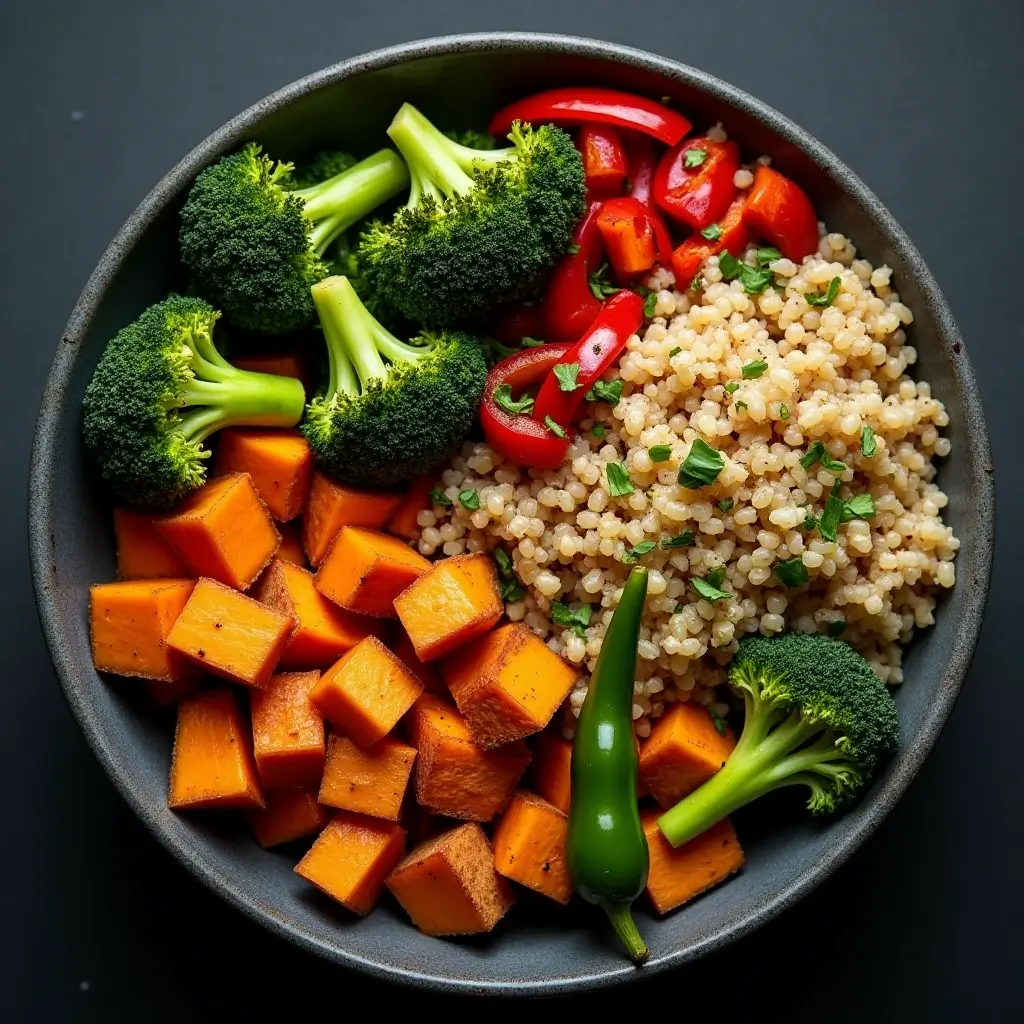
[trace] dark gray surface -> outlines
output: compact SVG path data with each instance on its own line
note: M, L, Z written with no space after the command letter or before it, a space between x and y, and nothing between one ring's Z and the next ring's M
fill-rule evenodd
M108 238L159 173L210 129L269 89L348 53L427 32L509 25L511 20L447 19L436 5L422 23L403 22L393 4L370 31L355 12L324 4L321 11L338 33L288 29L280 9L250 5L215 8L208 38L192 30L176 45L169 32L196 14L187 3L162 12L93 4L86 21L36 5L31 27L0 26L5 51L0 89L14 111L11 154L0 172L10 274L2 283L9 349L20 346L26 381L9 396L7 480L24 480L26 440L43 373L68 308ZM720 74L777 106L830 145L873 186L912 235L948 293L979 371L994 431L997 464L1012 458L1012 355L1020 334L1013 309L1011 167L1019 163L1019 138L1000 134L1022 91L1011 47L1020 41L1020 13L1010 5L957 5L956 25L931 4L928 24L882 9L848 27L848 58L827 59L842 24L826 12L800 19L794 34L776 12L728 45L710 15L689 14L670 30L611 8L602 17L584 19L523 12L516 26L586 32L652 47ZM191 1013L199 1018L311 1007L320 993L359 991L362 984L292 951L228 912L166 859L130 817L76 736L49 672L32 619L20 527L11 523L5 621L11 631L7 721L13 725L2 755L12 794L8 936L26 929L4 964L5 992L48 1019ZM1021 900L1015 873L1021 842L1012 748L998 739L1021 702L1008 653L1015 550L1003 544L984 642L953 723L921 778L887 825L831 884L760 936L651 988L651 996L685 991L688 1008L724 998L714 990L721 973L736 971L750 980L729 998L751 1008L798 952L820 958L816 971L798 970L809 997L785 1002L801 1020L841 992L839 1019L910 1016L920 1019L1008 1019L1018 989L1016 924ZM1002 536L1012 542L1019 480L1000 480ZM974 290L975 274L986 267L1005 294L983 303ZM836 953L821 960L822 936L835 935Z

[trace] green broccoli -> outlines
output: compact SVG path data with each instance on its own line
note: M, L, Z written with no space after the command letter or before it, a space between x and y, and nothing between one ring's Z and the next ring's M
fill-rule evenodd
M476 339L461 333L422 334L406 344L390 333L368 312L347 277L330 277L314 286L313 295L329 352L329 380L326 393L310 402L302 429L320 465L337 479L354 484L385 487L408 481L436 466L454 452L473 426L488 371Z
M297 190L290 190L292 164L274 162L252 143L222 159L198 175L181 212L180 253L198 291L222 309L230 322L240 327L269 334L285 333L310 325L315 319L309 288L330 273L322 257L332 240L409 184L408 172L401 158L391 150L382 150L325 181Z
M566 252L574 228L585 209L585 187L581 159L568 134L553 126L514 125L510 136L512 148L488 151L466 147L446 137L412 106L405 103L394 119L388 132L410 166L410 198L388 223L376 222L363 234L358 258L371 288L413 321L435 326L470 321L535 290L545 272Z
M357 163L356 157L343 151L332 151L328 150L319 152L307 162L297 165L282 182L283 187L291 191L295 191L312 188L347 171Z
M772 638L744 637L729 670L729 680L746 702L742 734L727 762L713 777L659 818L659 827L673 847L682 845L737 809L777 788L804 784L811 790L807 808L815 815L838 810L853 801L871 777L882 754L898 744L898 713L891 695L866 662L850 645L822 634L790 633Z
M209 452L202 442L216 431L231 425L294 426L301 419L305 398L301 382L292 378L240 370L226 361L213 343L212 332L220 313L201 299L175 296L150 307L109 341L85 393L83 430L86 447L117 495L129 503L151 507L166 507L204 483Z
M462 146L481 151L491 151L497 149L497 140L489 133L473 129L453 130L444 133L448 139Z

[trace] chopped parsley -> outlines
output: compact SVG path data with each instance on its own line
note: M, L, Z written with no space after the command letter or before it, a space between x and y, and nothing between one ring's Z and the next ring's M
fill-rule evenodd
M811 469L819 460L823 468L830 472L840 474L847 469L846 463L830 458L822 440L815 440L809 447L806 453L800 459L801 466L805 469Z
M570 243L567 249L567 253L571 255L577 255L581 250L581 246L577 243Z
M592 427L591 432L593 436L600 439L604 437L606 433L606 429L605 425L601 423L597 423Z
M704 285L703 277L698 273L692 280L689 286L689 290L694 291L699 291Z
M665 444L655 445L648 449L648 454L653 463L659 463L667 461L671 458L672 452L672 446Z
M779 413L780 419L784 421L788 420L790 413L789 407L785 403L780 404L780 408Z
M681 346L676 346L670 351L669 355L670 359L682 351Z
M874 431L870 426L866 425L862 427L860 442L860 446L861 454L867 458L871 458L875 456L877 451L877 443Z
M766 267L754 267L733 257L728 250L724 250L719 256L719 265L724 280L729 281L739 279L745 292L752 295L761 293L772 282L773 276L772 271Z
M736 410L746 410L748 407L746 402L742 401L736 401Z
M733 499L729 498L724 498L717 502L717 506L722 512L727 513L733 509L734 505Z
M756 250L756 261L758 266L765 267L778 260L782 259L782 254L776 247L763 247Z
M798 529L808 532L814 531L818 526L818 521L812 512L808 511L805 516L805 519Z
M477 511L480 507L480 499L478 491L474 489L466 489L459 492L459 500L463 507L470 511Z
M693 577L690 581L693 588L702 598L712 603L721 600L729 599L733 596L731 593L721 590L704 579L697 577Z
M562 439L566 439L567 435L563 427L556 422L550 415L544 417L544 425L557 437Z
M547 343L543 339L539 339L530 337L525 337L520 340L523 348L531 348L540 347Z
M757 360L743 365L741 372L744 379L755 379L760 377L768 368L768 364L763 360Z
M578 382L578 377L580 366L578 362L564 364L556 364L553 369L554 374L558 382L559 388L562 392L572 392L579 389L582 385Z
M680 468L678 476L679 484L689 489L698 489L714 482L720 474L725 464L720 452L709 445L700 437L693 442L689 453Z
M587 604L582 604L577 610L572 610L565 604L556 601L551 604L552 619L556 624L570 629L583 640L587 639L585 631L590 622L593 608Z
M598 270L590 275L588 282L590 290L594 297L601 301L622 290L619 286L611 282L609 278L610 268L606 261Z
M430 492L429 497L433 504L444 507L452 507L453 502L440 487L435 487Z
M534 406L534 399L528 395L524 395L519 400L513 399L511 386L507 383L498 385L494 390L492 396L495 403L499 408L513 416L530 413Z
M661 548L666 549L680 548L693 546L695 542L695 536L693 530L687 529L673 537L663 537L661 541Z
M624 553L622 561L627 564L633 564L640 558L648 554L656 548L657 544L653 541L642 541L629 549Z
M722 236L722 230L717 223L713 223L699 232L704 238L710 241L716 241Z
M644 317L649 319L654 317L657 305L658 299L657 293L651 292L645 297L643 311Z
M824 295L819 295L807 292L804 297L810 306L825 307L832 305L839 292L841 284L841 277L835 276L829 283L826 291Z
M622 464L617 462L609 462L606 466L606 472L609 494L613 497L622 497L633 493L635 489L628 472Z
M624 382L620 379L608 381L602 380L596 381L584 396L586 401L603 401L615 406L621 398Z
M872 518L877 514L872 495L868 493L856 495L844 503L841 522L845 523L855 519L866 520Z
M726 574L726 570L724 566L719 566L709 571L705 577L707 582L716 588L720 588L725 579Z
M724 390L730 395L736 392L740 388L740 384L734 381L730 381L724 385Z
M845 631L847 624L845 620L841 619L833 620L828 623L826 629L829 636L838 637Z
M504 602L516 602L522 600L525 596L525 591L521 584L515 579L508 579L500 581L499 590L500 599Z
M809 581L809 573L800 556L776 563L774 573L779 582L787 587L794 588L802 585Z
M505 550L501 548L495 548L493 552L493 557L502 576L506 578L510 578L513 570L513 563L511 558Z
M707 151L699 148L693 148L685 151L684 158L684 167L688 169L695 168L703 164L707 156Z
M720 736L725 736L728 728L726 721L708 708L708 711L715 729Z
M826 502L824 510L818 524L818 530L823 539L834 543L837 538L837 530L842 518L845 506L844 501L838 495L840 481L836 480Z

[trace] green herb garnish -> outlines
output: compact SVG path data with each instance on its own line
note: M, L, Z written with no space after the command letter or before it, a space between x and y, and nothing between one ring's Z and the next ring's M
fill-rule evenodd
M733 257L728 250L724 250L719 256L719 265L724 280L729 281L738 278L747 294L759 294L772 282L773 276L772 271L766 267L754 267Z
M470 511L475 511L479 509L480 505L480 499L478 491L474 489L466 489L459 492L459 500L463 507Z
M571 255L577 255L581 250L581 246L577 243L570 243L567 249L567 253Z
M723 498L717 502L717 506L722 512L727 513L733 509L734 505L733 499L729 498Z
M654 550L658 545L653 541L642 541L623 553L622 561L626 564L633 564L640 558Z
M797 556L775 564L774 573L776 577L784 586L794 588L802 585L809 581L809 573L801 558Z
M584 396L586 401L604 401L615 406L621 398L624 382L620 379L610 381L599 380L594 383Z
M694 291L699 291L704 285L703 277L699 274L696 274L689 285L689 290Z
M587 639L585 630L591 621L592 609L590 605L584 604L574 611L564 604L556 601L551 604L552 619L555 623L571 630L582 639Z
M790 413L789 407L785 403L780 404L780 408L779 413L780 419L784 421L788 420Z
M844 503L841 522L845 523L856 519L867 520L876 516L876 510L872 495L868 493L857 495Z
M619 286L611 282L609 278L610 268L606 261L598 270L590 275L588 282L591 292L598 300L602 301L622 290Z
M659 463L667 461L671 458L672 452L672 446L665 444L655 445L648 449L648 454L653 463Z
M776 247L763 247L756 250L756 261L759 266L764 267L782 258L781 252Z
M871 458L875 456L877 451L877 443L874 431L869 425L863 425L860 440L860 449L863 456L867 458Z
M837 530L842 518L845 506L844 502L838 495L840 481L836 480L826 502L824 510L818 524L819 531L823 539L834 543L837 538Z
M706 159L707 155L707 151L699 148L685 150L684 159L684 168L691 169L700 166Z
M708 708L712 722L717 733L721 736L725 736L728 728L725 719L717 715Z
M433 504L444 507L452 507L453 502L440 487L435 487L430 492L429 497Z
M714 482L720 474L725 464L720 452L709 445L700 437L693 442L689 453L680 468L678 476L679 484L689 489L698 489Z
M736 392L740 388L740 384L738 382L730 381L724 385L724 390L730 395Z
M692 530L686 529L679 534L673 537L664 537L661 541L661 547L665 549L680 548L693 546L695 542L695 536Z
M513 579L509 579L500 581L499 590L499 594L502 601L507 603L522 600L525 595L525 590L517 580Z
M746 402L742 401L736 401L736 410L746 410L748 407Z
M505 550L501 548L495 548L492 553L500 573L504 578L510 578L513 570L513 563L511 558Z
M833 303L839 292L841 284L841 278L837 276L831 279L829 283L825 294L820 296L812 293L805 293L805 298L809 305L819 307L825 307L829 306Z
M726 570L724 566L719 566L709 571L705 578L710 585L716 588L720 588L725 580Z
M818 521L814 515L808 511L805 516L805 519L798 529L808 532L814 531L818 526Z
M578 382L578 377L580 366L578 362L566 364L556 364L553 369L554 374L558 382L559 388L562 392L572 392L579 389L582 385Z
M761 377L768 367L768 363L763 360L757 360L743 365L741 372L744 379L755 379Z
M525 337L521 339L521 347L528 348L541 347L547 343L542 339L538 339L530 337Z
M644 302L643 311L644 317L649 319L654 317L657 305L658 299L657 293L651 291L646 297Z
M690 581L693 588L702 598L712 603L720 600L724 600L732 597L732 594L719 589L702 578L697 577L693 577Z
M496 386L492 396L496 405L504 411L514 416L530 413L534 406L534 399L527 394L517 400L513 399L511 386L507 383Z
M606 472L609 494L613 497L625 496L633 493L635 489L628 472L622 464L617 462L609 462L606 466Z
M806 453L800 458L800 463L803 468L810 470L818 461L828 471L834 473L843 473L847 468L846 463L830 458L824 443L820 440L815 440L809 447Z
M717 223L713 223L699 232L704 238L710 241L716 241L722 236L722 230Z
M669 355L670 359L674 357L677 354L682 351L681 346L676 346L670 351Z
M606 433L606 429L605 425L601 423L597 423L590 429L593 436L600 439L604 437Z
M555 436L561 439L566 439L567 435L563 427L556 422L550 415L544 417L544 424Z

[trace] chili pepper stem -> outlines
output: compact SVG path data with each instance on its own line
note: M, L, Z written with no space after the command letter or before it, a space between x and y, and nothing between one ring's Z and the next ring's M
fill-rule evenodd
M649 958L649 950L633 919L629 904L602 901L600 904L606 912L616 933L626 949L628 954L637 966L641 966Z

